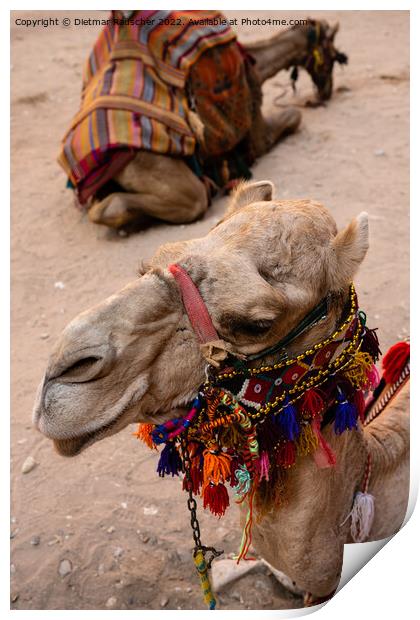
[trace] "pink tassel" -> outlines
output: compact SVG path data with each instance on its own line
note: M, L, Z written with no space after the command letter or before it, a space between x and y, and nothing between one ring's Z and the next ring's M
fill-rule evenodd
M370 390L374 390L378 385L380 381L380 378L379 373L374 363L371 368L368 372L367 374L367 378Z
M328 443L323 436L320 427L320 421L319 416L312 421L311 425L314 432L318 439L318 446L317 450L313 453L313 457L316 464L319 468L325 468L333 466L336 464L336 458L334 453Z
M264 478L267 482L269 479L269 464L268 453L265 451L263 451L260 457L258 462L259 480L260 481Z

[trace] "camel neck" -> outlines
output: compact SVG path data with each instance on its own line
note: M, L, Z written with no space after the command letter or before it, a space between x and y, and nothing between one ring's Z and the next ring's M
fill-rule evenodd
M280 71L296 65L302 65L306 57L308 49L308 44L306 31L302 28L292 28L267 39L251 43L244 46L247 52L254 57L256 63L256 67L262 83Z

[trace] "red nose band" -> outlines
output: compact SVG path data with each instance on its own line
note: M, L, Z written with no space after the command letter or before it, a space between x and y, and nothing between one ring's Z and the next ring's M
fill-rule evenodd
M219 336L214 326L206 306L196 286L188 274L183 268L176 264L171 264L168 268L178 284L181 294L184 306L193 329L200 344L204 344L210 342L218 340Z

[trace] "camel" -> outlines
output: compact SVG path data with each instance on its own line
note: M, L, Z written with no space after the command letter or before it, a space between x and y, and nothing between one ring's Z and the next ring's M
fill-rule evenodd
M238 357L255 355L283 339L330 291L335 296L326 316L287 344L287 355L294 358L333 332L348 300L348 288L368 249L368 215L363 212L339 232L327 208L311 200L274 200L271 182L242 183L235 192L224 218L205 237L161 246L149 263L143 264L137 279L98 305L82 313L66 326L53 350L37 396L33 417L36 428L53 441L58 454L69 457L136 422L159 424L186 413L204 379L209 358L214 364L215 358L199 343L182 300L180 289L168 266L181 265L198 289L219 336L219 349ZM409 448L408 391L406 386L379 417L363 428L336 435L330 423L322 431L336 455L337 465L319 469L310 455L301 457L286 473L284 502L253 524L252 542L257 553L292 580L297 588L319 598L331 596L340 580L344 544L352 541L349 515L355 493L361 485L368 452L373 460L369 492L375 497L375 516L367 540L380 540L398 531L404 519L408 498L408 452ZM277 354L267 352L261 364L271 363Z
M235 40L204 51L190 69L186 86L189 102L204 90L199 77L213 66L218 81L230 83L235 78L243 91L241 107L244 118L235 136L227 144L228 152L209 146L209 136L213 130L208 128L209 122L198 101L194 110L189 108L187 132L197 145L194 155L202 169L200 174L182 157L147 148L136 149L136 154L87 200L88 216L91 222L115 228L140 226L156 219L175 224L191 223L204 215L213 195L219 188L230 188L237 178L237 172L229 171L230 161L241 161L240 168L248 167L257 158L265 154L284 137L296 131L301 121L301 112L295 107L285 107L265 119L261 113L263 83L283 70L294 68L294 84L297 78L297 68L302 67L308 72L315 86L319 102L323 103L332 96L334 63L345 64L348 58L334 47L334 41L339 25L329 26L327 22L308 19L305 25L294 26L266 39L241 46L246 55L237 61L240 77L223 77L217 57L219 48L239 49ZM239 111L227 113L219 96L209 92L203 106L213 106L217 113L219 121L212 120L218 132L218 123L225 122L227 127L238 122ZM75 158L64 150L59 159L68 174L69 163ZM214 168L219 169L215 183ZM79 184L77 189L79 198L81 193ZM82 129L77 141L82 139ZM246 176L243 170L239 177Z

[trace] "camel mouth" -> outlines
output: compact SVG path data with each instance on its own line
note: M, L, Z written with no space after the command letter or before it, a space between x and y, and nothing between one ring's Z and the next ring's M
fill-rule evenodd
M121 412L113 421L93 431L88 432L76 437L62 439L54 438L52 439L55 449L60 456L69 457L73 457L78 455L87 448L97 442L113 434L114 429L123 412ZM188 411L188 407L180 406L175 406L169 410L156 412L150 419L150 423L159 424L171 417L177 417L183 415Z

